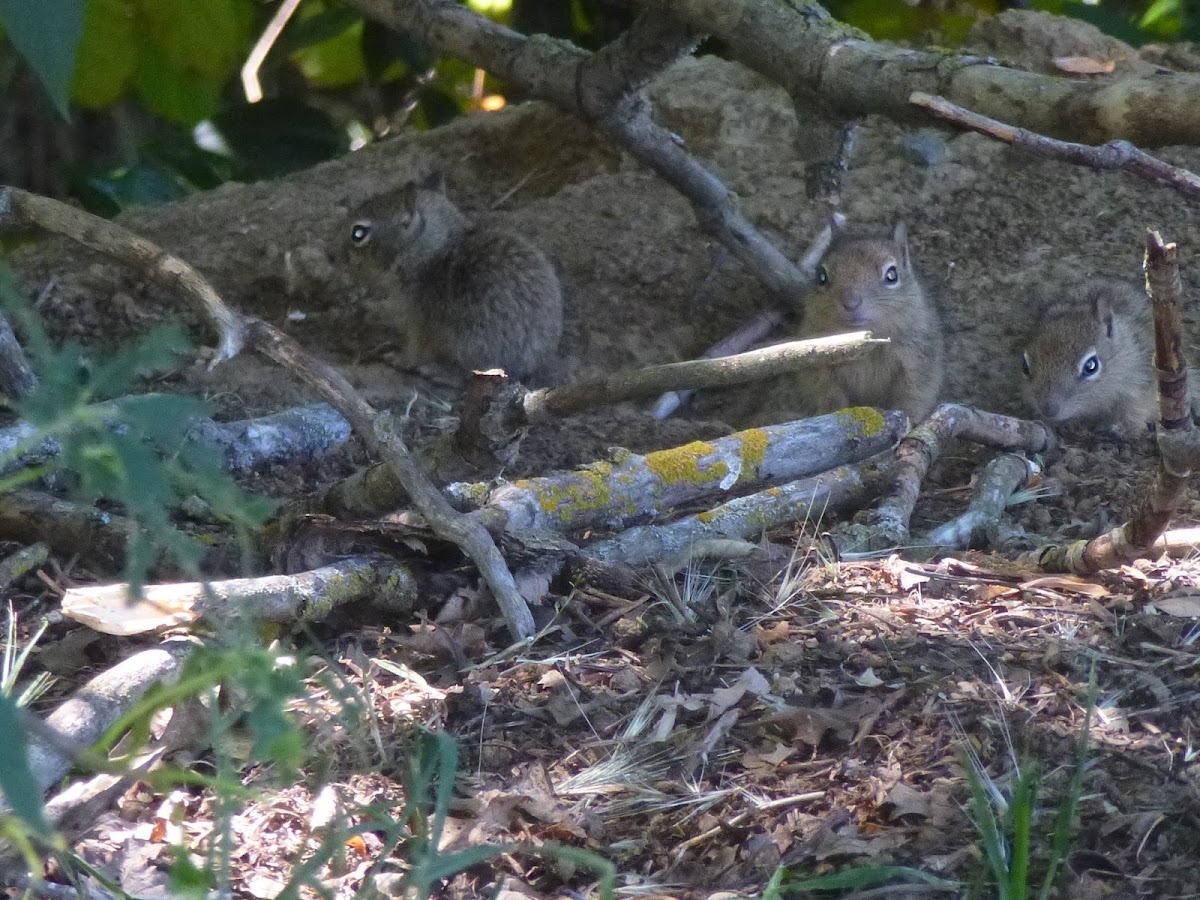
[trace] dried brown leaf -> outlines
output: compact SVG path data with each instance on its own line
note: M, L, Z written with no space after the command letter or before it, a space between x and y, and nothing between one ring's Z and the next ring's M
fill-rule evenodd
M1021 589L1032 590L1036 589L1077 594L1094 598L1102 598L1110 595L1110 591L1103 585L1072 575L1048 575L1024 581L1020 585Z
M1063 56L1054 58L1053 62L1056 68L1066 73L1083 75L1104 74L1112 73L1115 68L1115 60L1099 60L1085 56Z

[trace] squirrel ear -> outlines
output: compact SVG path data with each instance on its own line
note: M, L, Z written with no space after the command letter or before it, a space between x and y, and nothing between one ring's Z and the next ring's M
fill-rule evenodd
M1112 299L1107 290L1100 289L1093 295L1092 304L1093 315L1096 321L1104 325L1107 338L1112 339L1114 326L1114 311Z
M911 269L911 263L906 224L902 221L896 224L893 233L893 241L900 253L902 263L904 268L907 270Z
M421 183L421 188L426 190L444 194L446 190L446 181L444 173L439 171L435 171L426 176Z
M415 182L408 182L401 187L399 196L401 208L407 213L411 214L415 211L416 205L418 186Z

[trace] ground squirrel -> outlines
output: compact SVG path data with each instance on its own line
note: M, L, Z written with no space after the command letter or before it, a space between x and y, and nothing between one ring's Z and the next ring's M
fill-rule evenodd
M442 176L432 176L367 201L354 210L340 228L340 241L346 248L351 267L377 297L388 302L404 338L404 363L413 366L435 360L466 370L500 367L516 379L526 379L554 360L563 327L563 308L558 278L544 254L525 239L511 232L472 223L446 195Z
M835 221L832 241L817 270L815 287L808 300L800 335L804 339L866 329L876 338L890 338L890 344L857 361L806 373L793 380L798 395L791 404L807 414L825 413L856 404L905 411L914 423L927 417L935 407L943 377L943 344L938 312L925 293L912 267L905 226L899 223L891 234L848 228Z
M1028 397L1039 415L1055 425L1076 422L1099 429L1110 429L1123 437L1145 432L1158 415L1157 380L1153 357L1153 331L1151 306L1143 291L1120 281L1092 280L1067 290L1042 309L1021 357Z

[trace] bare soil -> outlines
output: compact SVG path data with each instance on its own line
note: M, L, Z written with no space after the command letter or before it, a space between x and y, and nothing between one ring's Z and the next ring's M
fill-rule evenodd
M1090 582L1039 582L1003 560L833 563L800 550L792 572L692 572L620 597L586 585L557 600L559 628L530 651L493 657L504 634L458 611L437 624L331 629L325 648L369 699L386 734L382 754L334 774L346 799L395 803L405 724L415 715L459 735L465 764L453 840L551 840L595 849L614 861L626 885L654 895L707 896L719 890L757 893L780 863L801 874L890 861L978 884L981 846L963 810L969 799L956 753L968 744L1002 786L1011 783L1016 759L1045 773L1040 799L1048 811L1063 794L1087 702L1088 671L1095 659L1098 700L1078 838L1064 897L1199 897L1196 758L1195 566L1151 561ZM403 410L418 391L417 419L436 420L455 391L388 366L389 319L323 258L347 207L435 166L447 173L453 197L476 215L498 217L540 243L560 270L567 307L563 378L693 357L769 301L760 285L722 248L699 232L689 205L662 182L572 120L535 103L385 142L276 184L231 185L180 204L130 213L123 222L196 265L234 305L272 321L343 368L374 404ZM861 127L842 187L843 210L854 222L908 225L916 262L943 311L950 367L943 397L1022 416L1019 356L1035 285L1100 274L1138 281L1146 227L1179 244L1185 283L1200 283L1200 226L1194 204L1141 180L1043 161L976 137L869 119ZM708 57L674 66L650 91L661 118L737 194L744 214L795 255L822 226L826 212L808 199L796 117L785 93L736 65ZM199 322L177 299L109 262L52 239L21 250L14 262L55 334L103 348L167 316ZM1047 472L1058 492L1017 512L1024 525L1046 537L1089 537L1127 518L1154 470L1151 442L1077 437ZM751 414L744 391L702 396L685 418L657 424L634 405L539 427L528 437L516 475L590 462L618 445L642 452L728 431ZM235 862L244 896L263 896L300 846L316 786L315 777L246 810ZM178 379L229 418L267 412L308 398L267 362L243 357L208 373L199 362ZM583 890L588 876L530 855L471 870L446 886L447 895L474 896L501 872L526 896ZM935 470L916 527L946 519L962 506L978 455L965 448ZM255 483L279 494L317 488L366 460L354 446L303 474L261 473ZM432 686L425 696L372 660L409 664ZM53 597L26 580L25 616L51 609ZM199 835L212 810L198 793L187 808L190 833ZM328 880L346 897L372 860ZM1198 169L1200 149L1166 148L1165 159ZM109 820L93 829L91 848L115 853ZM124 815L145 821L156 805L127 796ZM92 645L97 663L123 651L107 638ZM58 565L59 584L99 576ZM1200 521L1200 505L1190 498L1179 524ZM1190 338L1200 339L1200 312L1187 312ZM76 639L60 625L47 644ZM458 664L438 654L457 646Z

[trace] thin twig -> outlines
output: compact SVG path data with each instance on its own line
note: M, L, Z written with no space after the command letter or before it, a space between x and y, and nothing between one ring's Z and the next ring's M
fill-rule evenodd
M515 639L524 640L533 636L536 629L529 609L491 536L483 526L459 514L426 476L403 442L398 425L390 413L377 411L366 402L338 370L314 358L289 337L261 320L247 319L245 325L245 341L255 349L282 365L317 391L347 419L369 448L391 471L414 505L438 536L459 546L475 563L495 598Z
M1066 142L989 118L956 105L940 97L916 91L909 98L913 105L927 110L939 118L1039 155L1090 168L1119 170L1132 173L1152 181L1172 187L1189 197L1200 197L1200 176L1186 169L1171 165L1143 151L1127 140L1114 140L1100 146Z
M69 237L86 246L129 264L141 272L178 288L184 296L198 301L218 332L219 345L209 367L237 355L244 343L243 324L238 314L228 307L206 280L190 265L123 227L61 202L11 187L0 186L0 227L35 226Z

